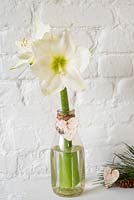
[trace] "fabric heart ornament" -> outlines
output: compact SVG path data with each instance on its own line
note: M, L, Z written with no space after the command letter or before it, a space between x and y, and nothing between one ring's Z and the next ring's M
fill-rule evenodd
M68 120L67 121L62 119L60 120L57 119L56 122L55 127L56 125L56 131L57 129L59 133L63 135L63 136L66 140L71 141L77 132L78 128L78 120L74 117L73 117Z
M106 188L109 188L110 187L118 180L119 176L119 171L117 169L113 169L109 167L106 167L104 170L104 181Z

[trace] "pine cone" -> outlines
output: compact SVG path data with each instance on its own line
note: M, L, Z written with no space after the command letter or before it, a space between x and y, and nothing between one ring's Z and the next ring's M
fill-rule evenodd
M134 188L134 179L126 179L128 180L123 179L125 180L120 180L115 183L115 184L117 187L126 188Z

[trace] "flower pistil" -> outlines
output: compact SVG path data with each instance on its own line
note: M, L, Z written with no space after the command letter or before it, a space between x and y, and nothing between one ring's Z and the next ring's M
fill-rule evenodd
M55 74L64 73L65 73L65 72L67 61L65 57L61 55L57 56L54 56L51 63L51 67Z

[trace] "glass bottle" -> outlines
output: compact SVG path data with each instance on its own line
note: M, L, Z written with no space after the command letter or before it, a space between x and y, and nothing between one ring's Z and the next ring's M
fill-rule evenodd
M56 133L52 144L50 157L51 167L51 182L54 193L55 193L60 196L66 196L70 197L79 195L83 192L85 184L85 161L84 148L77 132L74 134L71 140L66 139L63 132L57 128ZM73 110L68 113L69 114L64 114L60 111L58 109L57 114L57 119L59 120L63 120L67 122L68 122L69 119L75 118L75 111Z

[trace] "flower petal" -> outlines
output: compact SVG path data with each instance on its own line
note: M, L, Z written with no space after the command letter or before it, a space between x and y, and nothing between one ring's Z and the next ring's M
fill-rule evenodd
M35 76L36 76L41 80L48 80L52 75L53 77L54 73L50 67L50 58L46 56L42 56L44 57L39 57L37 61L36 59L35 62L31 67L31 70Z
M39 15L39 13L37 13L35 18L34 31L33 31L35 34L35 39L41 39L45 33L50 31L50 27L47 23L47 25L43 24Z
M89 50L86 48L82 47L78 47L76 50L74 57L70 60L70 64L78 69L79 69L80 72L83 72L85 70L89 63L90 55L91 57Z
M65 31L61 34L57 35L57 38L55 35L55 37L52 35L53 40L51 40L51 50L53 55L66 55L67 59L68 58L73 55L75 51L75 47L72 41L69 31L65 30L67 31Z
M60 43L61 47L65 53L68 59L74 54L75 50L75 46L72 40L70 32L67 30L65 30L62 35Z
M49 55L50 57L51 53L51 41L49 40L43 39L38 40L34 41L32 45L32 49L34 56L38 58L39 57L45 55Z
M78 91L80 90L84 90L86 87L86 85L83 79L80 75L79 71L77 70L75 69L77 68L71 67L70 66L66 74L65 75L64 77L63 75L63 81L65 86L68 86L73 89Z
M10 70L18 69L26 66L27 64L28 66L28 62L21 60L16 64L16 65L10 68Z
M60 75L55 75L57 76L53 76L48 79L48 81L44 81L40 82L40 85L43 93L46 97L46 95L50 95L50 94L59 92L63 89L63 85L62 84Z
M32 52L24 52L26 53L22 53L18 55L18 58L23 60L27 60L31 58L33 56Z

